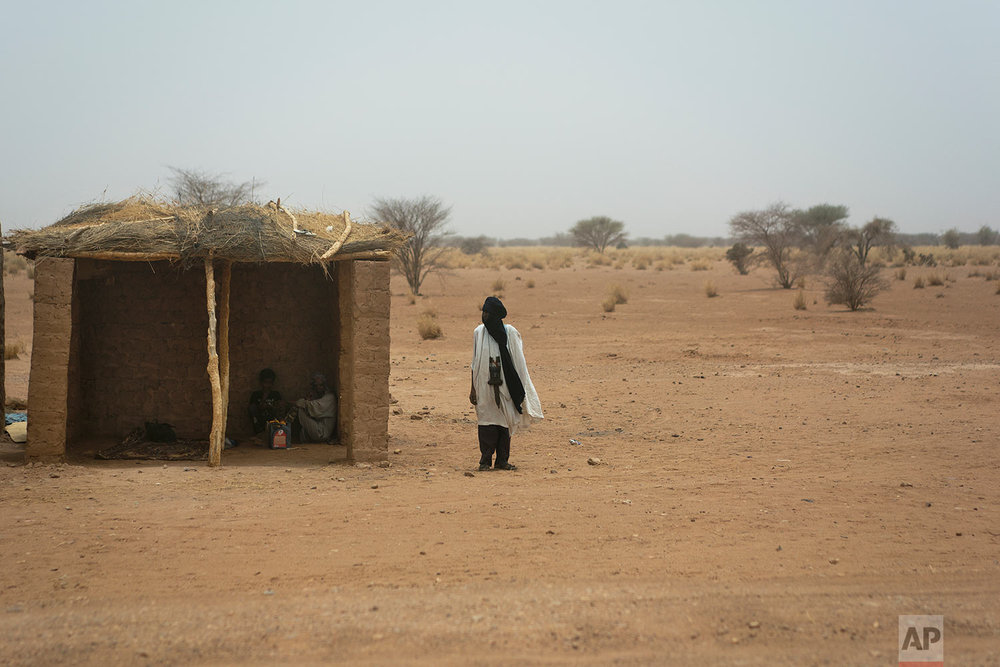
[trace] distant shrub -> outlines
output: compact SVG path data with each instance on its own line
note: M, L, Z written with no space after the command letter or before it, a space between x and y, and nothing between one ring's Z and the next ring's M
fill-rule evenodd
M704 290L707 297L710 298L717 297L719 293L713 281L707 281L704 286Z
M922 277L918 276L914 281L913 285L914 289L922 289L925 287L925 283Z
M633 260L633 266L638 270L646 270L650 263L647 257L638 257Z
M934 272L927 276L927 284L931 286L940 286L944 284L944 280L938 273Z
M693 271L703 271L707 270L711 268L711 264L706 261L699 260L695 261L692 261L689 268Z
M530 289L534 288L535 286L535 282L533 279L529 279L526 283L526 287Z
M613 296L609 295L609 296L605 298L601 305L605 313L606 312L613 312L616 307L616 302Z
M609 290L609 297L613 300L615 304L626 304L628 300L628 295L624 288L623 288L618 284L613 284Z
M797 293L795 298L793 302L793 306L795 310L806 310L807 308L806 300L804 294L804 292L801 288Z
M907 272L905 267L900 267L902 268L897 269L895 273L895 278L900 281L905 281Z
M877 294L888 287L886 283L881 277L879 268L871 265L861 264L853 254L842 253L831 262L827 271L828 282L826 292L826 298L829 304L842 304L847 306L851 311L855 311L871 301Z
M485 252L490 242L489 238L485 236L480 236L476 237L468 237L463 239L460 244L460 248L461 252L467 255L473 255Z
M442 336L442 329L435 316L429 312L426 311L417 317L417 330L422 339L436 339Z

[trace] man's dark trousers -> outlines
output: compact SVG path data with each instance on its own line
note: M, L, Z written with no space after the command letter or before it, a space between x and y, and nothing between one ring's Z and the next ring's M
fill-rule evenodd
M480 465L490 466L495 451L496 459L494 467L500 467L508 463L510 451L510 432L506 427L495 425L478 425L478 434L481 453Z

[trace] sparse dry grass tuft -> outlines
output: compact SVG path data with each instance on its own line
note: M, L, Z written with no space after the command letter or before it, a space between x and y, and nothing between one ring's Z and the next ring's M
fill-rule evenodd
M529 289L533 289L536 285L535 280L531 279L529 279L526 283L526 287Z
M605 298L601 305L604 312L613 312L616 307L616 300L610 295Z
M4 346L4 360L10 360L17 359L21 353L25 351L25 345L19 340L17 341L7 342Z
M804 290L799 289L793 302L793 306L795 310L806 310L807 308L806 300L804 294Z
M628 294L625 289L618 284L614 284L609 289L609 298L613 299L615 304L626 304L628 300Z
M925 287L925 283L922 277L918 276L914 281L913 285L914 289L922 289Z
M708 262L703 260L698 260L690 262L690 269L693 271L706 271L710 269L712 265Z
M935 272L928 274L926 282L930 286L940 286L944 284L944 278L942 278L940 274Z
M704 285L704 290L707 297L710 298L717 297L719 294L715 283L711 281L707 281Z
M505 288L506 284L505 280L501 277L499 277L492 283L492 290L495 296L498 296L502 294Z
M427 340L440 338L443 334L442 329L436 318L436 313L431 309L427 309L417 317L417 330L422 339Z
M895 278L900 281L905 281L907 272L905 267L901 267L896 270L895 274Z

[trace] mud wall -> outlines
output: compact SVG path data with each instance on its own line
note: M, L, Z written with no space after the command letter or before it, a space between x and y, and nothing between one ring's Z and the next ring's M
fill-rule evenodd
M211 396L207 378L207 358L206 341L207 316L203 271L183 270L166 262L107 262L92 260L77 260L75 307L79 342L74 347L74 379L78 378L79 394L71 391L70 432L74 438L98 437L118 439L132 429L154 420L173 424L180 438L202 438L209 432L211 416Z
M72 300L74 261L69 259L39 258L35 265L34 306L34 326L28 401L28 441L25 454L28 460L39 461L61 460L64 456L67 432L68 383L70 360L70 345L72 329Z
M341 407L340 419L342 439L348 444L348 458L357 461L386 460L388 451L389 375L389 325L390 321L389 262L351 261L337 263L338 283L341 287L340 312L341 339L340 344Z

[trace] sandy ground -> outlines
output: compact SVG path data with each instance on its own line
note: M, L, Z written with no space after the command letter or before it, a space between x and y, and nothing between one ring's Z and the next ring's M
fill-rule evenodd
M944 614L948 664L1000 665L1000 335L1000 299L996 286L957 267L945 287L911 288L917 269L876 300L874 310L852 313L824 305L818 283L806 290L808 310L794 311L792 292L772 288L763 269L742 278L720 263L709 271L588 268L554 271L504 271L509 322L519 328L547 419L513 440L514 472L478 472L474 414L467 401L471 332L497 271L463 270L427 281L425 298L410 306L398 279L393 282L391 468L347 466L342 447L227 453L221 470L192 464L74 462L65 466L0 466L0 659L7 664L247 664L348 662L355 664L896 664L898 614ZM415 331L415 316L429 304L438 311L445 338L421 342ZM612 282L628 289L630 301L606 316L598 305ZM14 303L7 330L25 331L27 310ZM16 395L27 366L9 365L8 388ZM721 296L705 298L704 281L714 280Z

